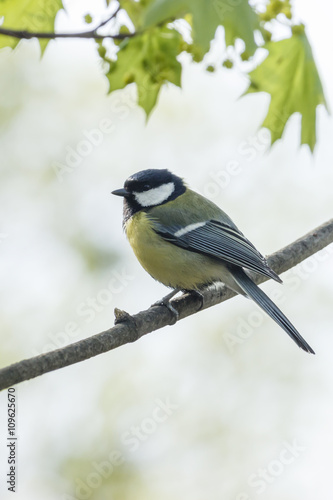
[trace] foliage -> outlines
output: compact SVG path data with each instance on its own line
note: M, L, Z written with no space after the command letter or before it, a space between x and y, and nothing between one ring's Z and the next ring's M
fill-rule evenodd
M156 104L162 86L169 83L180 86L182 68L179 57L182 52L191 53L192 61L201 63L209 51L217 29L223 27L226 47L233 47L224 53L223 68L233 68L235 61L245 71L249 72L250 83L246 93L265 92L271 94L271 103L262 125L271 131L272 143L279 139L290 116L297 111L302 115L301 144L308 144L313 152L316 140L316 109L319 104L326 104L321 83L311 49L303 25L295 24L289 0L269 0L261 12L246 0L146 0L106 0L106 11L110 22L102 22L93 29L82 34L83 37L96 39L99 55L104 62L110 93L134 83L137 87L138 103L149 116ZM3 20L0 30L0 48L16 46L20 38L20 31L47 32L53 31L55 16L62 7L62 0L0 0L0 16ZM272 41L276 23L283 23L289 30L290 36L282 40ZM267 57L254 69L254 56L261 47L268 51ZM120 9L127 14L127 20L122 24L113 22ZM17 31L17 38L12 37L13 32L1 34L3 28ZM91 15L85 16L86 24L94 25ZM215 71L216 64L206 65L206 71ZM40 40L42 51L46 47L48 39Z
M59 10L63 8L62 0L52 0L52 2L45 0L0 0L0 20L2 16L4 19L2 27L23 31L46 32L52 32L54 28L54 20ZM20 39L10 37L0 36L0 48L7 47L15 48ZM49 40L40 40L41 49L44 51Z
M164 27L160 28L152 28L148 31L137 36L124 41L118 53L117 60L114 62L110 61L110 65L107 75L110 85L110 92L115 90L120 89L133 82L137 82L138 92L138 103L145 110L148 115L155 106L160 89L164 82L168 81L178 86L181 84L181 66L176 57L180 52L181 37L178 31Z
M250 73L250 86L247 92L265 91L271 95L271 101L268 113L263 123L271 132L272 143L282 136L283 130L289 117L296 112L302 113L302 121L301 144L308 144L313 151L316 142L315 115L317 105L326 104L321 83L315 65L310 45L304 32L297 30L291 37L277 42L269 42L264 46L268 51L268 56L257 68Z

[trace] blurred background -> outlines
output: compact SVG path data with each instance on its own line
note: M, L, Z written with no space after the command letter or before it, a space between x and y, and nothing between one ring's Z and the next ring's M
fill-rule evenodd
M332 120L322 108L318 112L318 142L313 157L307 147L299 148L300 116L291 117L282 139L269 150L269 132L258 131L270 101L267 95L252 95L241 98L248 81L239 69L220 69L212 74L184 58L183 89L166 86L147 124L142 110L135 105L135 87L106 96L107 87L92 40L51 41L41 61L37 42L22 42L16 51L0 51L0 197L0 267L1 367L82 339L113 326L114 306L135 314L166 294L166 288L155 282L140 268L122 232L122 200L110 195L130 174L145 168L168 168L187 179L190 185L222 207L260 251L268 255L333 217ZM262 286L279 305L318 354L311 356L298 349L280 328L241 296L145 337L136 343L16 386L18 409L18 475L16 499L81 500L175 499L288 500L332 497L333 432L332 297L333 250L331 246L283 275L284 284L267 283ZM333 96L331 54L333 9L328 1L295 0L295 13L304 21L329 104ZM103 2L76 1L66 2L67 14L59 14L56 27L62 31L84 28L83 17L88 12L102 11ZM6 427L7 390L0 394L0 498L11 498L4 481L7 470Z

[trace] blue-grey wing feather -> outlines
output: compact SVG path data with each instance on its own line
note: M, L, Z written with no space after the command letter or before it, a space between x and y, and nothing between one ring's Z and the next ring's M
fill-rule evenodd
M153 225L156 232L167 241L187 250L206 254L207 255L267 276L281 282L281 280L278 276L268 265L266 260L254 246L237 228L216 220L210 220L203 225L185 233L177 235L177 232L182 229L178 226L166 226L156 221Z

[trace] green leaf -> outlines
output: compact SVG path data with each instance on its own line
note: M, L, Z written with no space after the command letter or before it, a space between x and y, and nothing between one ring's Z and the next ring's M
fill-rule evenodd
M148 117L156 103L159 92L164 83L170 82L178 86L181 84L181 65L176 58L180 51L182 38L176 30L165 28L155 28L148 30L142 34L124 41L120 48L117 61L110 62L110 66L107 76L110 85L109 92L123 88L127 85L134 82L137 84L138 94L138 103L145 111Z
M144 27L155 25L159 23L190 14L193 20L193 33L192 31L193 42L201 47L203 54L209 50L211 42L215 35L216 30L219 25L223 25L225 29L225 35L226 45L233 45L236 39L239 38L245 42L247 52L252 56L257 47L254 38L254 30L259 28L259 22L258 17L254 11L250 6L247 0L238 0L234 1L226 0L155 0L148 8L145 15L144 22Z
M296 32L290 38L275 42L268 42L264 47L270 52L265 60L253 71L249 74L251 83L246 93L265 91L271 95L271 100L268 113L262 125L271 131L272 144L281 137L286 124L289 118L293 113L298 112L302 114L301 139L301 144L308 144L312 152L316 142L316 107L320 104L327 106L320 79L309 43L303 29Z
M143 20L147 9L154 0L119 0L119 3L122 9L126 11L134 26L137 31L141 29L143 25Z
M22 31L41 32L54 32L54 23L56 15L62 7L63 9L62 0L52 0L52 3L48 0L0 0L0 18L4 16L4 22L0 25L4 28ZM15 48L21 39L0 35L0 48L7 47ZM39 40L42 52L44 52L49 40Z

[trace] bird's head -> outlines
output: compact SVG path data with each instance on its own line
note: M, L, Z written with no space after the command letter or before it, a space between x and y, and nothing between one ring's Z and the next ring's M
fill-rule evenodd
M124 197L124 201L131 209L132 214L140 210L149 208L163 204L176 198L185 192L186 187L182 179L166 169L148 169L136 173L130 176L125 182L123 188L112 191L112 194Z

